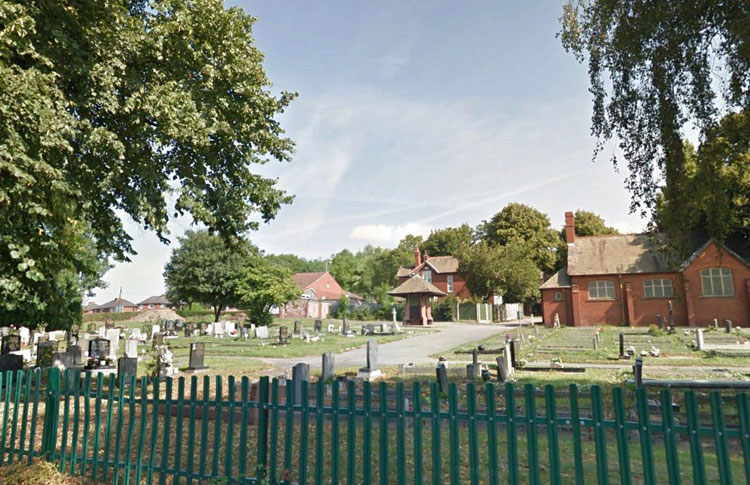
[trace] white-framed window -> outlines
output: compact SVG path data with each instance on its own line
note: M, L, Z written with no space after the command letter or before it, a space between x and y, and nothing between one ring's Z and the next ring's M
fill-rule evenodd
M644 298L673 298L673 288L672 281L668 279L653 279L644 281Z
M562 292L560 291L555 291L554 297L554 301L562 301L563 297Z
M447 292L449 293L453 293L454 289L454 280L453 275L447 275Z
M153 304L148 304L148 308L151 309L153 308Z
M734 290L731 270L728 268L713 267L700 271L702 290L703 297L729 297L734 296Z
M613 281L603 280L599 280L589 283L588 287L589 293L589 299L602 300L615 300L615 289Z
M424 280L431 283L432 281L432 274L431 270L427 269L426 269L424 270L423 271L422 276Z

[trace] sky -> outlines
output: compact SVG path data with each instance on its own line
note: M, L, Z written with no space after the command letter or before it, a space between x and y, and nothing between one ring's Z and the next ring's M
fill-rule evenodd
M586 67L564 50L556 37L563 3L558 0L523 1L376 1L372 2L232 0L226 6L237 6L258 19L253 31L257 47L265 54L264 66L275 94L285 90L299 94L279 120L297 146L291 163L270 162L257 171L278 179L278 185L296 197L292 204L283 207L275 219L250 235L252 242L268 253L292 253L309 258L325 258L345 248L356 250L367 244L392 247L406 234L428 235L431 230L468 223L474 227L512 201L528 204L547 214L554 227L562 227L566 210L591 209L623 233L643 231L647 222L628 211L630 197L624 186L624 174L613 169L607 149L592 163L594 140L590 134L591 101ZM188 217L169 222L171 245L161 244L154 235L125 220L137 252L128 263L117 264L103 277L109 287L96 290L93 301L101 303L117 296L121 287L123 297L135 302L164 292L162 271L178 236L192 225Z

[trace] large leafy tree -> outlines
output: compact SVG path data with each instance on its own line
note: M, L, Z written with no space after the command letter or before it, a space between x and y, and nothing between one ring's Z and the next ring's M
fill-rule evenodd
M299 297L302 292L294 281L290 270L276 265L262 257L252 256L248 262L243 275L238 282L237 290L240 306L248 311L250 321L257 325L269 325L272 321L273 317L270 311L272 307L282 305Z
M431 256L454 255L463 247L471 244L474 236L474 232L470 225L464 223L460 226L456 227L449 227L432 231L422 246L423 251Z
M459 261L459 271L465 279L469 291L475 296L485 300L496 294L503 295L506 302L522 302L539 297L540 272L529 256L526 248L514 245L504 246L492 245L482 241L472 246L462 248L457 254Z
M211 234L207 230L187 231L185 235L179 238L180 245L173 250L163 272L167 295L171 300L186 303L196 302L213 308L214 321L218 321L221 313L229 306L240 306L242 298L238 288L247 275L248 268L260 258L256 248L244 241L231 246L220 236ZM246 288L251 285L245 284Z
M560 243L558 232L551 228L549 217L541 212L527 205L511 202L489 220L482 223L478 229L478 233L481 239L492 246L514 246L523 250L542 272L550 272L555 268L557 259L556 251Z
M352 291L361 287L361 283L363 270L363 258L358 254L356 255L347 249L345 249L332 256L331 260L330 269L331 274L341 286L345 289Z
M251 33L254 19L237 8L225 9L220 0L57 0L4 0L0 4L0 261L0 314L24 319L43 315L54 296L55 281L68 276L78 280L74 287L85 290L101 271L100 262L110 257L124 261L133 251L120 216L128 217L166 241L168 222L172 215L190 214L193 219L230 240L257 226L257 217L268 222L290 198L275 186L275 181L256 174L254 166L272 159L288 161L293 145L275 120L294 96L288 93L273 96ZM91 241L93 252L78 246L81 238Z
M663 1L607 0L568 0L563 9L561 38L564 47L575 54L580 61L587 60L593 101L592 132L599 140L597 154L609 140L617 141L621 152L612 158L617 165L623 158L628 169L627 184L632 196L631 210L646 213L655 207L660 195L669 202L673 218L679 221L690 220L690 207L679 202L687 191L689 162L683 149L686 125L695 125L706 139L711 138L722 114L749 109L750 103L750 2L743 0ZM720 195L723 186L704 180L712 194ZM710 235L721 237L720 231Z
M575 232L577 236L589 236L612 235L618 234L618 231L614 228L606 225L606 223L603 218L594 212L582 210L578 210L574 213L575 221ZM564 240L564 227L561 233Z
M319 259L310 260L293 254L269 254L264 257L269 263L289 269L292 273L311 272L319 272L325 270L325 262Z

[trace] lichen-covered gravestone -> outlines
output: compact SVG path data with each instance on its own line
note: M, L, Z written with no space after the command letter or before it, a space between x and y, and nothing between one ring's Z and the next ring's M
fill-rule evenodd
M288 343L288 327L284 326L279 327L278 341L279 345L287 345Z
M7 335L3 336L2 343L2 349L0 353L4 355L13 352L20 351L21 347L21 341L19 335Z
M37 345L37 366L41 368L47 368L52 366L53 360L53 355L55 352L55 342L46 341L48 342L39 342Z

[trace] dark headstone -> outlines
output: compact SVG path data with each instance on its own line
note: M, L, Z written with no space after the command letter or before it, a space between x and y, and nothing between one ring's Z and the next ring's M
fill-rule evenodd
M349 326L345 318L343 319L342 328L342 334L346 336L349 332Z
M335 358L333 353L323 353L322 356L322 380L326 381L333 378L335 374Z
M66 354L69 354L72 361L72 366L77 366L82 365L82 348L78 345L71 345L66 349Z
M664 328L664 320L662 315L661 314L657 314L657 317L658 327L663 330Z
M321 332L322 330L322 320L318 319L317 318L314 322L314 331L317 332Z
M109 356L110 348L110 341L105 338L95 338L89 342L89 357L93 359L100 360L104 360Z
M624 359L625 355L625 337L623 332L619 332L619 357Z
M295 320L294 322L293 333L295 335L300 335L302 331L301 323L299 320Z
M192 323L188 323L184 325L184 336L187 337L191 337L193 336L194 326Z
M373 339L369 339L367 343L366 354L367 361L365 369L369 371L378 370L378 349L377 340Z
M165 334L161 332L154 334L153 339L153 346L163 345L164 343L164 338Z
M0 356L0 372L23 370L23 356L16 354L4 354Z
M303 382L308 382L309 380L310 367L309 364L303 363L297 363L293 368L292 373L292 377L294 388L295 400L295 404L301 404L301 396L302 392Z
M195 342L190 345L189 365L189 369L194 370L201 370L207 368L204 363L205 357L205 344L202 342Z
M62 369L66 369L74 367L74 357L71 353L65 352L55 352L52 356L52 361L51 365Z
M478 351L475 347L475 349L472 349L472 364L474 367L474 368L478 369Z
M288 327L286 326L281 326L279 329L278 339L278 343L281 345L287 345L288 343Z
M0 353L4 355L14 351L19 351L21 347L21 340L19 335L7 335L2 338L2 345Z
M510 343L510 355L511 359L510 366L511 367L515 369L517 367L516 352L516 340L512 340L508 343Z
M727 319L724 320L725 326L725 332L727 333L731 333L733 324L731 320Z
M243 326L241 327L240 328L240 336L244 339L248 339L250 333L248 328Z
M480 376L479 375L479 367L474 365L475 364L467 364L466 369L466 378L469 379L475 379Z
M53 358L55 350L54 342L38 342L37 347L37 367L44 368L51 367L53 362Z
M37 343L49 342L49 336L46 334L42 334L44 335L40 335L37 339Z
M668 301L668 311L669 325L670 327L674 327L674 318L673 305L672 301Z
M634 376L636 387L638 388L642 387L643 365L643 360L639 357L635 360L635 364L633 367Z
M439 387L440 392L447 392L448 385L447 370L444 364L439 364L436 368L436 376Z
M125 383L129 383L131 376L137 376L137 358L125 357L119 357L117 364L117 374L118 380L122 378Z

